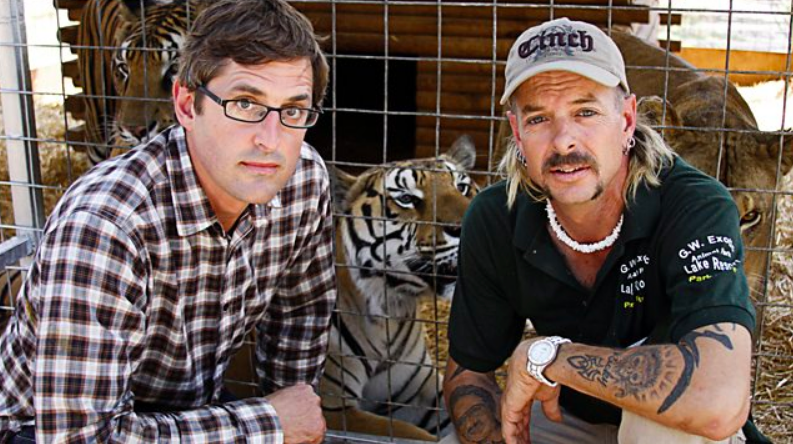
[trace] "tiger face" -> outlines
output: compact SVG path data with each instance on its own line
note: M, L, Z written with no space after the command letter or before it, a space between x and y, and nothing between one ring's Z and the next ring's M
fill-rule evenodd
M345 215L337 218L337 253L345 267L340 271L342 284L347 276L361 295L367 295L368 314L384 314L409 313L415 306L416 296L433 294L449 299L453 293L457 270L461 218L479 188L466 171L474 166L475 150L471 139L465 136L457 140L450 151L436 158L407 160L372 168L355 177L336 170L334 182L338 211Z
M141 18L141 13L127 7L121 9L125 24L116 34L116 49L113 54L112 63L113 84L118 98L118 105L111 130L111 140L115 145L134 146L151 139L165 128L175 123L171 100L171 89L178 70L179 52L185 40L188 29L188 14L195 15L195 6L188 7L183 1L169 4L151 4L143 10L145 15Z

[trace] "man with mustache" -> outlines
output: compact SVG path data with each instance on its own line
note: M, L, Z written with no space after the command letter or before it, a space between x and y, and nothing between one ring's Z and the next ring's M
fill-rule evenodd
M306 130L316 123L328 78L328 67L309 21L282 0L220 0L209 5L195 22L181 54L180 69L173 86L173 104L179 124L123 156L101 163L72 185L50 217L12 318L0 340L0 442L76 442L318 443L324 438L325 424L315 390L324 360L335 293L329 177L324 163L315 150L303 142ZM224 375L233 357L255 328L257 371L264 396L235 400L224 388Z
M500 103L507 105L514 142L501 164L507 179L483 191L474 200L463 223L459 274L449 324L450 353L443 390L461 442L496 442L491 433L483 439L478 426L498 420L506 443L672 443L743 442L742 426L752 437L757 432L747 420L750 407L750 358L755 317L741 265L743 257L738 213L728 191L717 181L694 169L672 153L657 134L637 117L636 100L627 83L623 59L613 41L595 26L562 18L528 29L514 44L507 61L505 91ZM492 373L509 357L511 362L503 394ZM540 336L521 342L526 320L530 320ZM459 405L460 393L476 393L481 402Z

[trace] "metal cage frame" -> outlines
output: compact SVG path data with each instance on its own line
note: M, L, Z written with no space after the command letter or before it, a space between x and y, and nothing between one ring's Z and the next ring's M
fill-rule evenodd
M398 119L415 122L415 157L440 155L458 135L473 127L477 138L477 168L472 172L484 186L499 178L494 168L498 146L499 126L504 119L498 101L505 61L504 54L520 20L551 18L574 14L598 18L607 28L658 12L661 26L666 29L666 40L660 44L669 52L680 47L673 39L672 26L679 25L686 14L722 14L727 16L727 36L731 35L734 17L744 14L783 15L788 24L786 63L783 71L730 68L731 40L727 39L725 69L698 69L706 73L726 76L735 74L775 76L791 83L791 31L793 27L793 1L787 11L771 12L734 9L732 0L724 7L714 9L673 7L672 0L665 6L632 5L628 0L516 0L512 1L458 0L398 0L379 2L364 0L296 0L291 2L313 20L321 33L329 36L325 46L332 73L325 113L331 133L327 156L328 164L352 170L381 166L394 158L391 148ZM14 222L0 220L0 272L24 274L45 223L44 191L63 192L63 186L44 184L39 144L46 143L64 146L68 151L86 144L67 134L74 125L63 107L64 138L55 140L37 136L35 96L51 94L67 101L71 95L63 87L59 93L34 92L27 57L26 29L23 0L0 1L0 91L5 128L0 138L8 155L9 179L0 183L11 190ZM793 369L793 349L770 349L765 346L768 314L779 312L782 319L793 320L793 302L770 302L768 298L773 261L768 259L765 271L766 282L758 306L758 336L753 358L753 407L773 416L775 409L793 412L793 389L784 375L775 380L777 390L787 390L786 401L772 401L759 387L770 360L780 360ZM384 87L376 95L383 100L374 107L347 102L336 74L342 64L364 62L383 65L375 74ZM382 120L380 139L366 142L381 145L369 151L377 155L373 161L364 161L340 151L338 121L365 116ZM391 87L402 80L392 75L398 62L415 67L417 87L414 109L393 109L400 93ZM444 366L439 351L445 320L441 318L437 299L426 306L432 317L411 319L433 328L432 345L434 364L442 373ZM775 189L731 189L773 196L772 201L793 200L793 191L782 189L781 159L777 167ZM772 245L777 235L777 210L772 212L771 244L756 249L771 259L776 255L793 255L793 246ZM330 432L328 441L350 439L362 442L382 442L394 439L343 432ZM708 128L659 126L658 130L682 129L714 132L721 140L734 130L724 128L727 112L725 103L721 126ZM255 374L250 340L239 358L250 374ZM227 382L252 395L257 390L256 381L231 379ZM13 311L13 300L0 300L0 319ZM74 8L75 0L54 0L54 7ZM793 425L777 437L793 443ZM793 136L781 128L774 132L782 140ZM69 25L58 23L60 34L69 35ZM6 293L11 293L11 281L0 281ZM484 27L469 30L476 19ZM340 359L361 359L351 354ZM474 76L486 80L472 84ZM475 94L482 98L473 104Z

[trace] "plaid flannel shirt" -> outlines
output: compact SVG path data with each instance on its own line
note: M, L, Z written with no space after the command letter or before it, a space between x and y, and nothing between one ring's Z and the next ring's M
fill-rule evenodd
M248 206L231 233L224 232L195 176L182 128L177 126L127 155L103 163L72 185L50 217L14 314L0 340L0 442L22 426L35 423L39 442L283 442L283 435L273 407L262 397L219 403L225 369L249 332L256 326L258 371L264 393L299 383L317 384L325 357L329 319L335 299L335 277L333 267L331 209L328 174L318 153L304 144L295 174L270 204ZM167 404L172 410L154 413L136 412L136 403Z

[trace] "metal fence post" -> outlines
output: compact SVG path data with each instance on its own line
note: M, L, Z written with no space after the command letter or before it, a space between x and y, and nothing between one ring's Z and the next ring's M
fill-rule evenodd
M0 0L0 96L2 100L3 117L5 125L9 178L13 184L11 190L15 221L19 235L24 235L36 240L45 220L42 191L38 185L42 184L39 162L31 79L29 70L24 15L23 0Z

